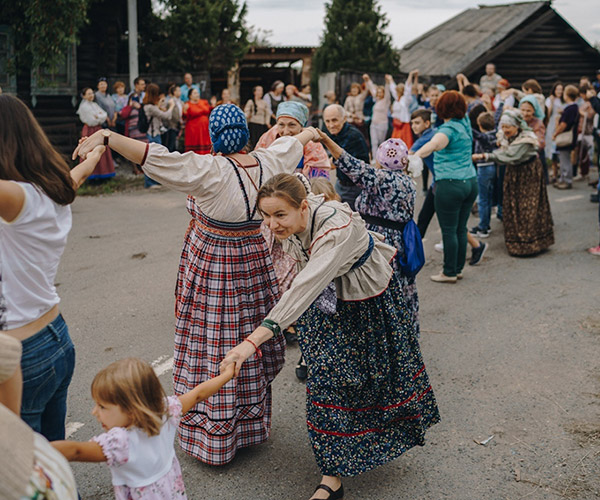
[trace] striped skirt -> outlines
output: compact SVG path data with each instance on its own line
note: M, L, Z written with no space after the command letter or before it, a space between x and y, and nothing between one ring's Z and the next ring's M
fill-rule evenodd
M176 288L176 315L174 381L174 392L179 395L191 390L198 384L219 374L219 365L227 352L241 342L259 325L278 298L277 280L265 241L260 231L260 221L231 224L213 220L200 213L192 198L188 198L188 208L194 217L187 232L181 257ZM215 395L197 405L182 418L179 429L180 443L185 452L210 465L221 465L230 462L239 448L262 443L269 437L271 422L271 382L283 366L285 346L283 335L262 344L263 358L253 356L244 363L240 374Z
M310 440L321 474L333 476L354 476L389 462L416 445L423 445L426 430L440 419L435 398L423 362L411 313L405 304L398 281L393 277L386 291L379 296L362 301L346 302L338 300L337 313L329 316L314 305L298 320L297 328L300 347L308 368L307 389L307 423Z

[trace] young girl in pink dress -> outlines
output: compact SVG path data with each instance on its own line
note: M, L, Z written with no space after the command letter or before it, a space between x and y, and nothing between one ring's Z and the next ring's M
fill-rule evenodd
M52 445L70 461L107 462L111 472L116 500L187 500L180 466L174 450L174 440L181 417L200 401L207 399L233 378L233 368L227 372L202 383L183 395L167 397L155 372L149 364L136 358L127 358L111 364L96 375L92 384L92 396L96 403L92 412L106 431L87 442L63 441L54 441Z

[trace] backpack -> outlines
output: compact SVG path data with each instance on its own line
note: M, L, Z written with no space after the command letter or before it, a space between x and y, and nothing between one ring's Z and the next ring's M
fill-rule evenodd
M415 277L424 265L425 261L424 251L421 236L417 226L414 220L410 220L405 226L402 233L402 237L404 245L405 253L404 257L398 257L398 263L402 271L402 274L408 277Z
M139 109L139 114L137 127L139 131L143 133L147 133L149 129L149 122L146 114L144 110L144 105L142 105Z

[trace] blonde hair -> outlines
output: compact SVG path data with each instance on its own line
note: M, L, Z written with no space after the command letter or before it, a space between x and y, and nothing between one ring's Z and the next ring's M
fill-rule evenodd
M273 177L263 184L259 190L257 196L257 203L260 211L260 201L264 198L276 197L285 200L288 204L297 209L301 207L302 201L307 198L307 192L306 188L302 182L297 176L290 174L278 174Z
M321 177L311 179L311 191L316 195L320 194L324 194L325 201L341 201L340 197L336 191L332 183L326 178Z
M572 101L576 101L579 96L579 89L575 86L570 84L566 86L565 85L563 92L563 97L564 95L568 96Z
M92 397L97 401L116 405L131 417L132 425L141 429L151 437L159 434L166 416L167 416L166 395L158 378L153 369L148 363L137 358L125 358L111 364L99 372L95 377L91 386Z

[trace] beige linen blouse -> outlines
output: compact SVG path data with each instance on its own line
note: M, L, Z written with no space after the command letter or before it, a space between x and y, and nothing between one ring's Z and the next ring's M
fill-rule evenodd
M234 168L225 156L199 155L193 152L183 153L171 153L163 145L149 144L146 157L142 167L146 174L163 185L196 197L196 202L204 214L213 219L225 222L242 222L247 220L246 207L237 176ZM303 154L303 146L296 138L287 136L278 139L267 148L257 149L250 154L259 159L263 170L262 183L280 173L293 173ZM258 187L260 176L258 167L247 167L244 173L240 167L238 169L252 208L255 204L257 192L252 182ZM256 220L260 220L260 216L256 215Z
M312 216L323 200L323 196L309 195L308 200L311 213L307 227L303 232L282 241L284 251L298 261L297 267L298 273L291 285L268 315L267 319L274 321L283 329L294 323L308 308L332 280L335 280L336 292L339 299L346 301L354 301L365 300L379 295L385 291L393 274L392 268L389 263L396 253L396 249L384 243L384 237L377 233L367 231L365 224L357 212L352 212L347 204L333 201L324 203L316 213L313 236L311 237ZM351 271L353 264L367 251L369 244L369 233L374 238L374 247L371 255L363 265Z
M271 115L268 103L264 99L260 99L255 105L253 99L249 99L246 104L244 110L248 123L253 123L263 125L267 125L270 123L270 119Z

